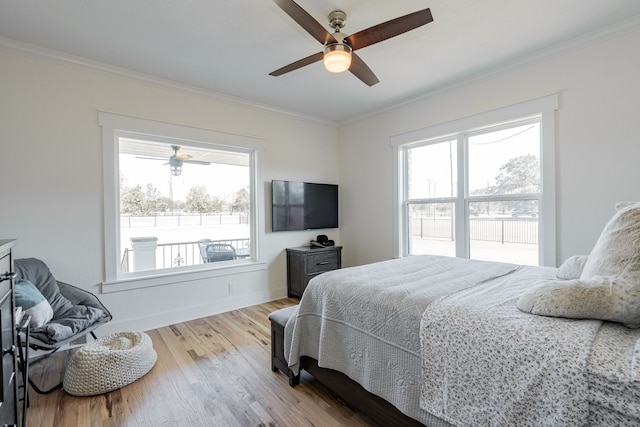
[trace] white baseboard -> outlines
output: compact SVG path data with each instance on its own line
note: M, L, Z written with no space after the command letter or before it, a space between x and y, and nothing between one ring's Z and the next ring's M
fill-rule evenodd
M159 313L149 316L128 319L119 321L115 319L98 329L96 333L99 337L111 333L121 331L145 331L200 318L233 310L263 303L286 297L287 293L286 287L274 290L241 295L216 301L209 302L193 306L176 308L174 311Z

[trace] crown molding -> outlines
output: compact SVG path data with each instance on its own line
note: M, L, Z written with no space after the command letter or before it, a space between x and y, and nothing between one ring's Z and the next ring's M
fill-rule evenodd
M550 46L486 69L467 77L452 81L446 82L423 93L418 96L409 98L382 109L359 116L339 123L340 126L357 122L397 108L415 103L435 95L491 76L507 70L531 64L557 56L565 55L569 53L635 32L640 30L640 15L636 15L628 19L574 38L567 41Z
M253 109L275 113L329 125L337 126L336 122L298 112L260 103L243 98L190 85L149 74L143 73L55 50L3 37L0 37L0 50L19 55L47 61L103 74L115 75L142 81L163 87L208 97L217 101L229 103Z
M640 30L640 15L636 15L628 19L558 44L537 51L486 69L464 78L453 81L445 82L414 97L408 98L384 108L340 122L333 121L273 106L179 82L81 57L42 47L6 38L0 36L0 49L12 53L106 74L117 75L150 83L164 87L208 97L217 101L230 103L245 107L284 115L296 118L338 127L342 125L350 124L385 112L426 99L432 96L510 69L533 63L556 56L562 55L619 37Z

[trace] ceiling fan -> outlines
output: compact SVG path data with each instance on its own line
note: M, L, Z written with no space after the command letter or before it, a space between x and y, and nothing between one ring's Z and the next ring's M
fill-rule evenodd
M184 163L188 163L204 165L210 165L212 162L197 160L191 160L192 156L184 153L179 153L181 146L177 145L171 145L171 147L174 151L174 154L170 156L167 163L164 164L170 164L170 170L171 174L175 176L179 176L182 171L182 167ZM137 156L141 158L156 160L166 160L166 158L154 157L149 157Z
M339 30L346 24L346 13L340 10L335 10L329 14L329 24L335 31L332 35L323 26L293 0L273 0L277 5L325 47L322 51L292 63L270 73L271 76L279 76L318 61L323 60L328 71L335 72L342 72L348 70L367 85L372 86L379 82L378 78L354 51L396 36L431 22L433 18L429 8L421 10L384 22L348 36Z

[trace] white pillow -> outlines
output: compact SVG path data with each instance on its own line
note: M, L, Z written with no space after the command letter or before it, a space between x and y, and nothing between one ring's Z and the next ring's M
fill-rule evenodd
M616 213L605 226L586 263L580 277L584 279L598 277L615 278L625 280L640 279L640 202L625 202L616 204Z
M631 328L640 328L640 202L616 204L617 212L606 225L587 260L579 278L565 281L559 280L543 283L528 290L518 301L517 305L520 310L541 315L572 318L609 320L622 323Z
M588 258L588 255L574 255L566 260L559 268L557 272L557 278L567 280L580 278L584 268L584 266Z

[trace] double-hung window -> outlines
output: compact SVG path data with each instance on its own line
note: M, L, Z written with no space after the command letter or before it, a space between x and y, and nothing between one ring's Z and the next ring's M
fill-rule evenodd
M535 100L393 137L390 142L395 147L397 170L397 194L396 231L398 255L432 254L533 265L555 265L554 116L556 96L549 96Z
M258 260L258 230L260 222L257 217L260 189L257 183L258 158L263 142L258 139L101 112L100 123L103 128L105 197L105 257L107 284L115 290L175 282L179 274L197 274L202 278L225 269L252 265Z

